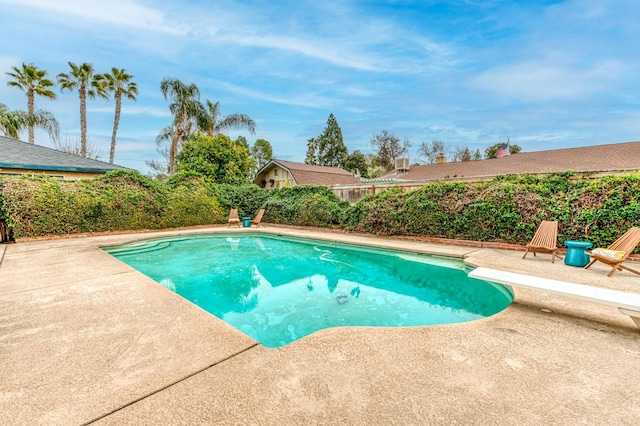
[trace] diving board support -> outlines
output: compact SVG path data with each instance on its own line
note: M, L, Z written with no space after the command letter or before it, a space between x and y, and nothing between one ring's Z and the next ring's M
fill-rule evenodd
M614 306L618 308L620 312L630 317L640 329L640 293L632 293L609 289L531 276L481 267L479 267L468 273L469 277L516 287L519 287L567 296L598 303Z
M631 318L640 329L640 311L635 310L637 311L621 308L617 308L621 311L620 312L631 317Z

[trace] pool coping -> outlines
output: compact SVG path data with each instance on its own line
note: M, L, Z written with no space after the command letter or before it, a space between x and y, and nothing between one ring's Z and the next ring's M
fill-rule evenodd
M155 237L224 232L273 233L457 257L468 264L638 293L639 279L626 271L606 278L606 267L587 270L551 262L548 256L520 259L522 252L339 233L270 227L242 229L219 227L22 242L4 246L4 258L0 266L0 358L10 371L0 378L0 423L80 424L96 421L109 424L145 422L192 423L215 421L219 423L286 424L312 423L357 424L481 422L500 423L550 423L615 421L625 425L640 417L640 409L627 403L640 391L640 373L630 367L640 353L640 336L629 319L609 307L514 288L515 303L502 314L472 323L402 329L349 327L323 330L279 349L266 348L104 253L99 247Z

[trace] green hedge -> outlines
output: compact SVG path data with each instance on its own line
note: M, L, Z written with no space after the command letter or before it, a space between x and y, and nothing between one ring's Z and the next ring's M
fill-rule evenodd
M22 176L5 178L1 190L4 219L12 229L15 237L32 237L50 235L121 230L158 229L164 228L225 222L228 214L224 212L201 178L161 184L154 180L132 171L114 171L93 179L70 181L41 176Z
M162 183L132 171L116 171L93 179L69 181L46 177L8 176L0 180L0 221L4 221L17 238L101 231L156 229L196 225L226 223L230 207L238 208L240 215L254 217L260 208L265 208L264 222L317 227L340 227L346 230L371 234L424 236L526 244L531 238L541 220L556 220L560 222L559 235L560 244L568 239L586 239L598 246L607 246L631 226L640 226L640 174L574 181L570 172L541 178L530 176L502 177L486 183L432 183L408 193L393 189L364 197L352 206L340 201L329 188L321 186L304 186L276 189L270 192L251 184L241 185L216 184L195 173L179 173Z
M597 179L583 180L572 180L572 173L562 173L544 177L522 176L501 177L486 183L431 183L409 193L392 190L365 197L346 210L342 225L346 230L387 235L403 235L424 236L526 244L531 238L541 220L559 220L559 239L561 243L569 239L586 239L598 246L608 246L631 226L640 226L640 174L625 176L609 176Z
M212 187L214 195L218 200L223 209L228 213L230 208L237 208L240 217L248 216L253 218L263 206L269 196L269 192L265 189L259 187L253 184L234 185L228 184L217 184Z
M327 227L338 226L349 203L340 201L331 190L323 186L297 186L289 188L277 188L272 191L264 204L265 211L264 222L306 226Z

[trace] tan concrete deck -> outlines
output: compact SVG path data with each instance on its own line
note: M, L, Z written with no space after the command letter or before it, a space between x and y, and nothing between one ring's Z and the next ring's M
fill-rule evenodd
M241 229L213 228L207 229L34 241L0 246L0 424L162 424L249 424L253 425L346 424L354 425L423 424L599 424L637 425L640 420L640 333L631 320L612 307L517 289L515 304L491 318L464 324L405 328L329 328L278 349L266 348L102 251L99 247L159 236L199 232L245 232ZM640 293L640 277L625 271L606 278L607 267L598 265L589 270L551 263L548 254L521 260L521 252L267 227L259 232L274 232L465 257L469 264Z

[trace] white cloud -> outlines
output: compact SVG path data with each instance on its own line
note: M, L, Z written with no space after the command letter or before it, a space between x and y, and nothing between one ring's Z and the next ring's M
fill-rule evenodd
M250 89L227 82L216 82L217 85L222 87L229 92L249 98L264 101L285 105L306 107L315 108L325 108L333 104L333 100L332 99L320 96L310 93L298 94L294 96L278 96Z
M611 84L623 74L625 70L624 66L618 61L606 61L593 65L585 67L569 64L560 64L549 61L528 61L520 63L506 65L499 68L494 68L479 74L472 82L472 86L478 89L488 91L500 97L525 101L541 101L557 99L574 100L584 98L608 90Z
M180 35L184 35L189 31L188 27L179 25L168 20L166 14L158 9L146 7L138 2L130 0L111 0L107 1L97 0L76 0L62 1L40 0L0 0L0 4L8 4L14 7L36 9L48 14L52 12L69 22L69 16L82 19L74 22L86 24L86 20L103 22L112 25L130 27Z
M156 117L165 117L163 118L171 117L171 114L168 108L140 106L132 103L123 103L121 110L121 115L146 115ZM115 110L115 106L112 102L109 106L102 106L98 107L94 106L88 106L87 109L88 112L113 114Z

